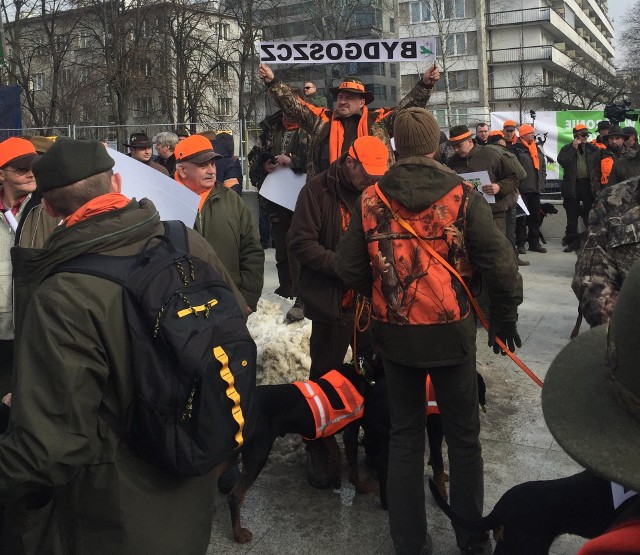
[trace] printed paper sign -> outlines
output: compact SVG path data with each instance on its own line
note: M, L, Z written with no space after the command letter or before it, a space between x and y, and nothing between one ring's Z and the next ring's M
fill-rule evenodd
M306 174L296 174L289 168L282 166L277 168L266 177L260 189L259 194L265 198L292 211L295 209L295 205L300 191L306 182Z
M159 213L162 220L181 220L187 227L192 228L196 220L200 197L186 187L149 166L115 150L108 148L108 153L115 161L114 171L122 174L122 193L128 197L137 199L148 198L152 201Z
M436 54L436 42L435 37L370 40L301 41L289 42L259 42L260 61L264 63L296 64L301 63L311 64L328 63L391 61L404 62L434 62Z
M475 189L483 194L483 196L488 203L493 204L495 203L495 196L491 194L485 193L482 190L481 185L491 185L491 180L487 171L480 171L478 172L471 172L467 173L459 174L463 179L473 185Z

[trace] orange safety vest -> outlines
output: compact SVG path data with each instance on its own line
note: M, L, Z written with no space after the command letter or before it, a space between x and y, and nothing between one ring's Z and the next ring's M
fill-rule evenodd
M435 394L435 391L429 375L427 375L426 384L426 416L434 414L440 414Z
M379 321L400 325L422 325L445 324L460 321L467 317L470 311L470 302L460 282L439 262L420 245L419 241L399 224L371 186L361 194L361 206L363 227L373 271L371 317ZM467 281L472 277L472 268L466 252L464 236L468 198L473 187L464 181L420 213L412 213L391 198L392 210L412 225L415 231Z
M320 377L329 383L336 391L343 403L343 408L337 409L332 406L327 396L318 384L309 380L292 383L300 390L305 397L313 414L316 432L315 437L304 439L313 440L332 436L350 423L362 417L364 410L364 399L349 380L335 369Z

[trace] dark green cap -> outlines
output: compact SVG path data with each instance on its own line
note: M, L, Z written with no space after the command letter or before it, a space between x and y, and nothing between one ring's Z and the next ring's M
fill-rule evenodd
M77 140L60 136L50 148L33 163L32 170L36 180L38 190L42 192L61 187L67 186L111 169L115 164L114 160L110 157L104 145L96 140Z

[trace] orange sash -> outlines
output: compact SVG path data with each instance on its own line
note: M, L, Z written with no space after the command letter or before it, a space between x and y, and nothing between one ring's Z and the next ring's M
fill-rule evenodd
M336 115L334 110L330 124L329 149L329 161L332 163L341 156L344 138L344 128L341 122L336 121ZM362 114L360 118L357 130L357 137L367 136L369 134L368 129L368 109L366 105L362 109Z

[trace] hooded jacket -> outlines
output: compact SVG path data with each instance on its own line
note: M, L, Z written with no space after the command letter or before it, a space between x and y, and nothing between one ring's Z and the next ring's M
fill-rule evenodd
M482 171L487 171L492 183L496 183L500 186L500 190L495 196L495 203L490 204L491 210L494 214L504 214L509 206L509 201L518 190L519 181L514 168L498 153L494 149L477 145L475 145L464 159L455 153L446 164L458 174Z
M215 152L223 157L215 160L217 174L216 178L228 188L232 188L236 193L241 194L242 192L243 176L240 161L234 154L234 141L232 136L228 133L220 133L211 141Z
M157 212L151 201L144 200L92 217L67 228L62 226L52 233L43 250L16 247L12 250L16 297L16 367L10 430L0 437L0 503L32 492L49 501L40 511L50 511L48 539L29 548L26 552L45 553L137 554L142 553L205 553L209 542L215 487L214 473L196 478L181 478L170 475L134 455L121 434L108 424L105 415L127 427L131 413L134 391L129 339L120 286L108 280L86 274L61 272L44 279L60 263L87 252L127 257L138 253L151 237L165 233ZM189 229L189 251L213 265L243 302L219 259L204 239ZM28 518L37 518L38 510Z
M329 137L333 111L328 109L311 107L300 100L286 83L275 78L266 85L276 101L289 120L296 123L310 135L307 173L308 179L329 168L330 163L329 158ZM393 161L393 154L390 144L396 114L398 109L412 107L425 107L432 92L432 87L426 85L421 79L401 101L396 108L386 108L370 109L367 123L370 135L378 137L386 144L389 150L389 159ZM342 125L345 129L345 138L342 148L343 154L357 137L355 133L361 115L355 115L348 118L338 118L334 125Z
M488 285L492 320L502 322L517 322L517 305L522 303L522 284L513 249L509 241L495 226L490 208L479 192L469 191L462 241L465 245L468 258L475 272L483 272ZM476 327L474 318L470 315L456 322L427 325L401 325L373 320L372 332L384 358L412 367L436 367L460 364L475 356ZM389 200L394 200L413 213L420 213L461 184L462 178L443 165L425 156L401 158L380 180L379 187ZM336 266L337 273L347 286L366 296L371 297L373 280L371 259L363 229L361 205L356 205L349 227L338 248Z

